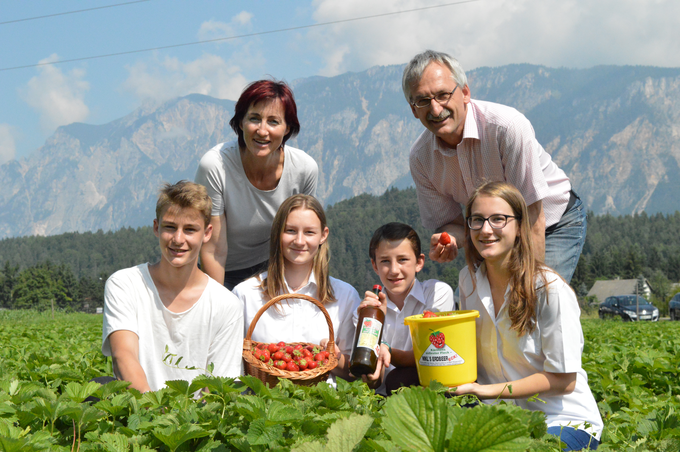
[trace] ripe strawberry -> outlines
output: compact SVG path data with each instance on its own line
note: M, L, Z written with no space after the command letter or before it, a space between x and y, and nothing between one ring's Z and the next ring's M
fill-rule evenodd
M286 346L285 349L286 353L293 355L292 354L294 350L294 348L293 347L289 345L290 346Z
M261 350L265 349L267 346L267 344L265 343L257 343L256 347Z
M274 362L274 366L277 368L281 370L285 370L287 366L287 364L285 361L281 360L278 360Z
M450 235L446 232L442 232L439 239L439 244L446 246L447 245L451 243L451 239Z
M315 354L314 359L316 361L321 361L325 358L325 354L323 352L319 352Z
M284 356L284 352L280 350L279 350L272 354L272 358L276 360L282 360Z
M301 371L302 370L306 370L308 366L308 362L307 359L303 358L302 358L298 360L298 365Z
M290 353L284 353L282 359L287 363L292 361L292 357Z
M309 358L313 357L312 351L310 351L310 350L306 348L302 350L302 353L305 358Z
M302 350L300 349L295 349L293 352L293 357L294 359L303 357L304 356Z
M280 349L285 347L286 345L286 343L282 341L280 341L277 345Z
M287 365L286 370L291 371L299 371L300 369L297 364L296 364L293 362L288 362Z
M294 346L294 350L302 350L304 348L302 344L297 344Z
M278 351L279 349L278 345L277 345L273 343L269 343L267 347L268 351L273 354L274 353Z
M312 351L313 355L314 355L318 354L321 350L321 348L317 346L314 346L312 349Z
M436 317L436 314L431 311L427 310L426 309L423 313L423 318L429 318Z
M319 364L317 361L311 360L309 361L308 362L308 368L309 370L317 368Z

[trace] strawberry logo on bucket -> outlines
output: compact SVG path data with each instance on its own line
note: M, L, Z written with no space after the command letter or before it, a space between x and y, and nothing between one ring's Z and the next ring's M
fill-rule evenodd
M430 334L429 339L431 343L435 348L440 349L444 347L445 343L445 337L443 333L439 331L435 331Z

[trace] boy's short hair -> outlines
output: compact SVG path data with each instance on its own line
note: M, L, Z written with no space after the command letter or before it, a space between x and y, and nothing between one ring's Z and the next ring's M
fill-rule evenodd
M371 260L375 261L376 255L376 251L380 243L384 241L396 241L406 239L408 239L417 259L422 254L421 249L421 243L418 235L412 227L404 223L392 222L379 227L374 233L369 246L369 255Z
M181 208L192 208L197 210L203 218L206 227L210 224L212 207L212 201L207 192L206 187L187 180L182 180L174 184L164 183L159 190L159 196L156 207L156 218L160 223L161 217L169 207L174 206Z

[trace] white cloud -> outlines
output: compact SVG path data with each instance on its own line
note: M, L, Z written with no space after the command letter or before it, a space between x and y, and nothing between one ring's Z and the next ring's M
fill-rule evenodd
M447 52L458 58L466 69L482 66L497 66L514 63L531 63L551 66L586 67L602 64L680 66L680 41L677 37L677 19L680 15L680 2L669 0L640 1L636 0L601 0L596 2L581 0L485 0L444 7L343 23L311 29L304 37L313 51L325 59L322 75L334 75L351 70L362 70L370 66L404 63L417 53L428 48ZM425 4L420 0L376 0L370 3L363 0L315 0L314 20L323 22L411 9L445 3L432 1Z
M20 89L20 93L25 101L39 113L41 125L44 132L50 132L59 126L76 122L84 121L89 116L89 109L84 100L85 93L89 90L89 83L84 80L85 71L77 68L65 73L58 67L54 65L45 65L38 68L39 74L30 79L26 86ZM39 62L43 63L57 61L59 56L55 54Z
M155 60L148 62L140 62L128 67L129 76L123 85L124 89L132 93L139 99L143 101L147 100L160 101L193 93L198 93L224 99L237 99L247 82L246 78L242 75L238 66L228 64L219 56L206 54L193 61L183 62L176 58L166 58L162 61Z
M237 35L237 28L250 25L253 15L253 14L243 11L233 17L229 23L212 20L205 21L201 25L198 34L198 38L201 40L217 39L218 38L233 36Z
M0 165L5 163L15 158L16 151L14 135L13 131L13 127L7 124L0 124Z

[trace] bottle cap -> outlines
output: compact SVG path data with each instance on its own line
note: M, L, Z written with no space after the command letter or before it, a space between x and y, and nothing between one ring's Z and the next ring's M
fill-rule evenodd
M373 290L376 291L374 290L380 291L382 290L382 286L377 284L373 286Z

